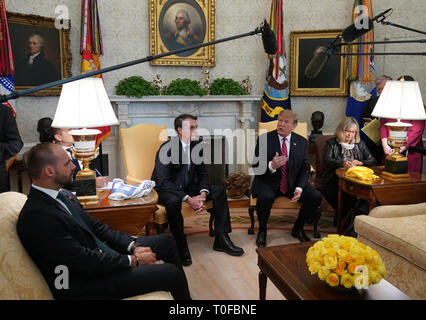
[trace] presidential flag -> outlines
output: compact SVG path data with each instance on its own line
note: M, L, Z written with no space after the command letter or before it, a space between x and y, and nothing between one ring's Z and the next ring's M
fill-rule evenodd
M291 109L291 105L290 101L289 92L288 70L284 38L284 25L283 18L284 14L283 9L283 0L271 0L270 23L271 30L273 30L276 37L278 49L276 55L267 55L268 63L265 74L265 83L261 108L261 117L260 122L268 122L276 120L281 110L286 109Z
M346 115L354 117L361 123L361 118L365 107L368 100L376 95L375 80L376 74L374 66L374 55L359 55L357 56L349 56L349 64L348 77L350 90L349 91L346 110ZM361 20L367 16L371 19L373 15L372 8L372 0L355 0L353 10L352 17L353 23L358 23L359 26L362 26ZM374 31L372 30L355 40L349 48L349 52L356 53L370 53L374 52L374 46L371 44L367 44L359 45L358 42L370 42L374 41Z
M82 0L81 36L81 50L80 50L82 57L82 74L93 71L99 70L101 69L99 57L103 54L103 50L101 30L99 14L97 3L97 0ZM101 143L111 135L111 129L110 126L95 128L102 132L97 135L96 146ZM94 76L98 78L102 78L101 74Z

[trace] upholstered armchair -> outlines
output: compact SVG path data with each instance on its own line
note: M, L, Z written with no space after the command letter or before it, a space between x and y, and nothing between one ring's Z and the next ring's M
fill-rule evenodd
M426 202L422 203L406 205L386 205L373 208L368 215L359 215L355 217L355 230L357 233L357 239L363 243L378 251L386 268L386 274L385 279L412 298L426 300L426 238L425 234L426 224Z
M281 211L286 212L290 209L301 209L302 204L298 202L291 202L289 198L281 196L276 198L273 204L272 209L278 209ZM248 230L248 234L254 234L254 212L256 209L256 199L250 195L249 207L248 211L250 218L251 224ZM259 135L276 129L277 127L277 121L270 121L272 122L259 123ZM294 132L306 138L307 138L307 123L303 122L299 122ZM319 239L320 235L317 229L319 219L320 219L321 211L320 213L319 209L313 222L314 230L314 237ZM297 210L296 215L299 214Z
M120 137L126 173L126 183L131 184L138 184L144 180L151 179L152 174L155 164L155 159L156 153L161 145L169 139L164 125L160 126L149 124L139 124L132 127L120 129ZM154 214L154 222L157 233L162 233L167 226L168 222L165 206L157 205L157 210ZM195 215L193 210L185 201L182 205L182 212L183 218L189 217ZM210 228L210 236L214 236L213 226L214 216L212 212L211 202L206 202L207 209L210 213L209 230ZM202 215L205 211L200 213Z
M24 194L13 192L0 193L0 291L0 300L52 300L53 296L45 280L40 271L30 257L21 243L16 230L16 225L19 213L27 198ZM150 293L128 298L134 300L168 300L173 299L170 292L160 291Z

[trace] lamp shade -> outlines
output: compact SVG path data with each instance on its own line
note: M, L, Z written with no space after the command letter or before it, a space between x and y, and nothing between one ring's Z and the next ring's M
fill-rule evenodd
M102 78L86 78L64 84L61 93L55 115L52 123L52 127L59 128L82 128L99 127L119 124L114 112L103 84Z
M380 96L372 113L372 116L383 118L414 120L421 120L426 119L425 109L423 103L418 83L417 81L394 81L388 80Z

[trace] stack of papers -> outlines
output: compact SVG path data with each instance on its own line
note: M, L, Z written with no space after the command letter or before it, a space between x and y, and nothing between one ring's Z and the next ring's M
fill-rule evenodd
M361 129L367 136L370 139L377 145L380 143L380 121L376 119L375 119L371 121Z

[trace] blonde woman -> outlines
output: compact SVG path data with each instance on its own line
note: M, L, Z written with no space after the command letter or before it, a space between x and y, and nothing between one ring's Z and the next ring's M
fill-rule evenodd
M325 198L337 213L338 199L338 178L334 170L342 167L347 169L353 166L372 166L376 164L376 160L371 154L364 142L360 140L359 126L357 120L352 117L347 117L338 124L335 133L335 137L329 139L326 144L324 156L325 169L322 181L323 187L323 194ZM342 218L345 217L349 209L355 204L356 198L347 194L342 192L343 201L342 212Z

